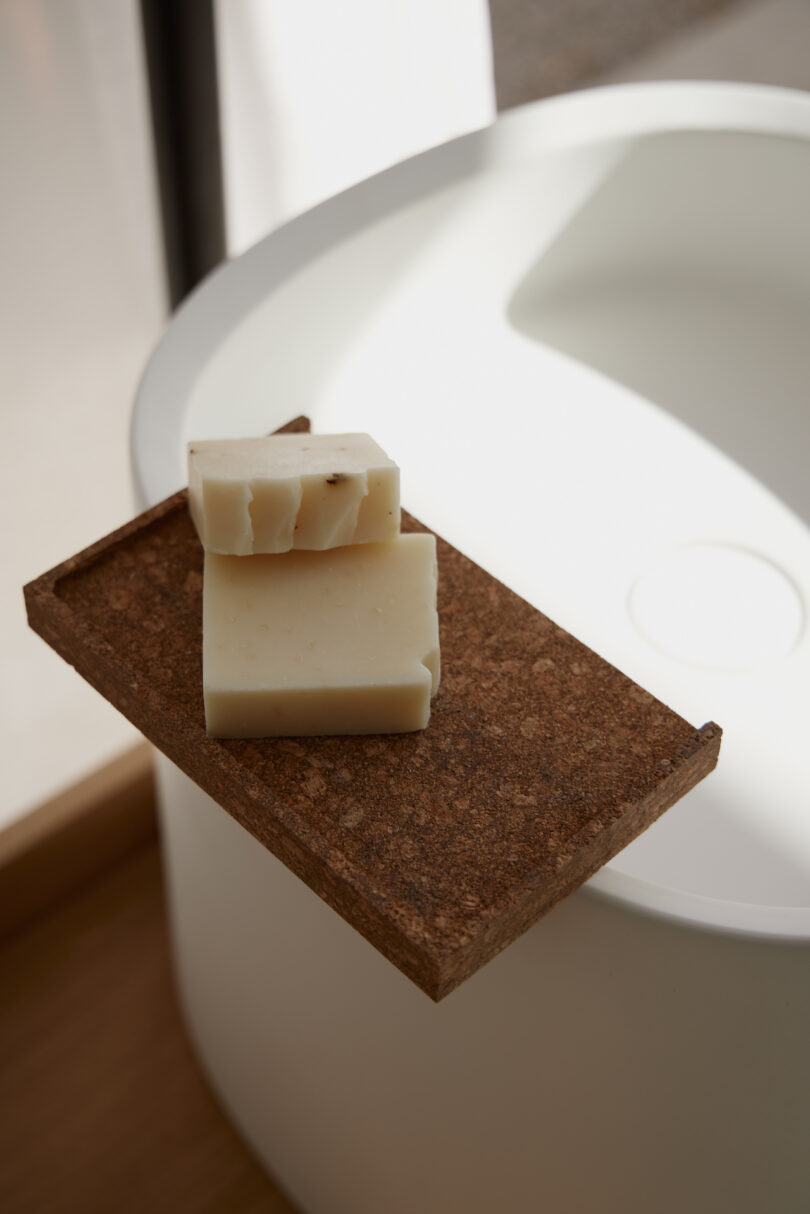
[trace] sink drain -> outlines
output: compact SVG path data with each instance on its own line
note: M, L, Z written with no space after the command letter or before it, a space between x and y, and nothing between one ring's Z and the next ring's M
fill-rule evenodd
M711 669L729 672L740 672L758 668L787 656L796 646L804 628L805 608L801 594L791 578L766 556L735 545L703 542L680 547L669 553L639 577L630 590L628 605L633 624L646 641L673 659Z

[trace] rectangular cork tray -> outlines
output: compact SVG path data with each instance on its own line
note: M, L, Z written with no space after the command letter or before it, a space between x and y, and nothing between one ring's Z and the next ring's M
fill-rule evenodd
M437 536L442 679L428 728L420 734L222 741L206 735L202 694L201 639L202 550L181 491L25 587L29 624L67 661L192 779L434 1000L440 1000L492 958L607 862L715 767L722 732L712 723L698 730ZM428 530L403 512L403 531Z

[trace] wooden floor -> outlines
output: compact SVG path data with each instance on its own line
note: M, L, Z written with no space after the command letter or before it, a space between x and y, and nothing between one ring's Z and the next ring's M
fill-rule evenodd
M291 1214L293 1208L279 1193L224 1119L200 1073L186 1039L172 985L158 850L152 842L142 845L23 928L7 936L0 948L0 1209L5 1214L205 1214Z

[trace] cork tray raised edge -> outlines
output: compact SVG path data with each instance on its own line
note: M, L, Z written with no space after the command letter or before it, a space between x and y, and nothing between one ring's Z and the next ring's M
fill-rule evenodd
M29 624L67 661L191 778L433 999L443 998L587 879L715 767L722 731L712 723L698 730L438 537L442 682L425 732L385 736L218 741L205 733L201 680L202 552L181 491L25 587ZM403 513L403 530L427 529Z

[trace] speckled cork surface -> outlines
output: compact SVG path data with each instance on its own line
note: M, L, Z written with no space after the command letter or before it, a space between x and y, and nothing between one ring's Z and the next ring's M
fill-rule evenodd
M442 540L438 539L442 681L427 731L408 735L219 741L205 734L201 676L202 553L182 491L25 588L30 625L172 760L432 998L440 1000L596 871L711 770L717 761L721 730L712 724L696 729ZM404 514L403 530L426 529Z

